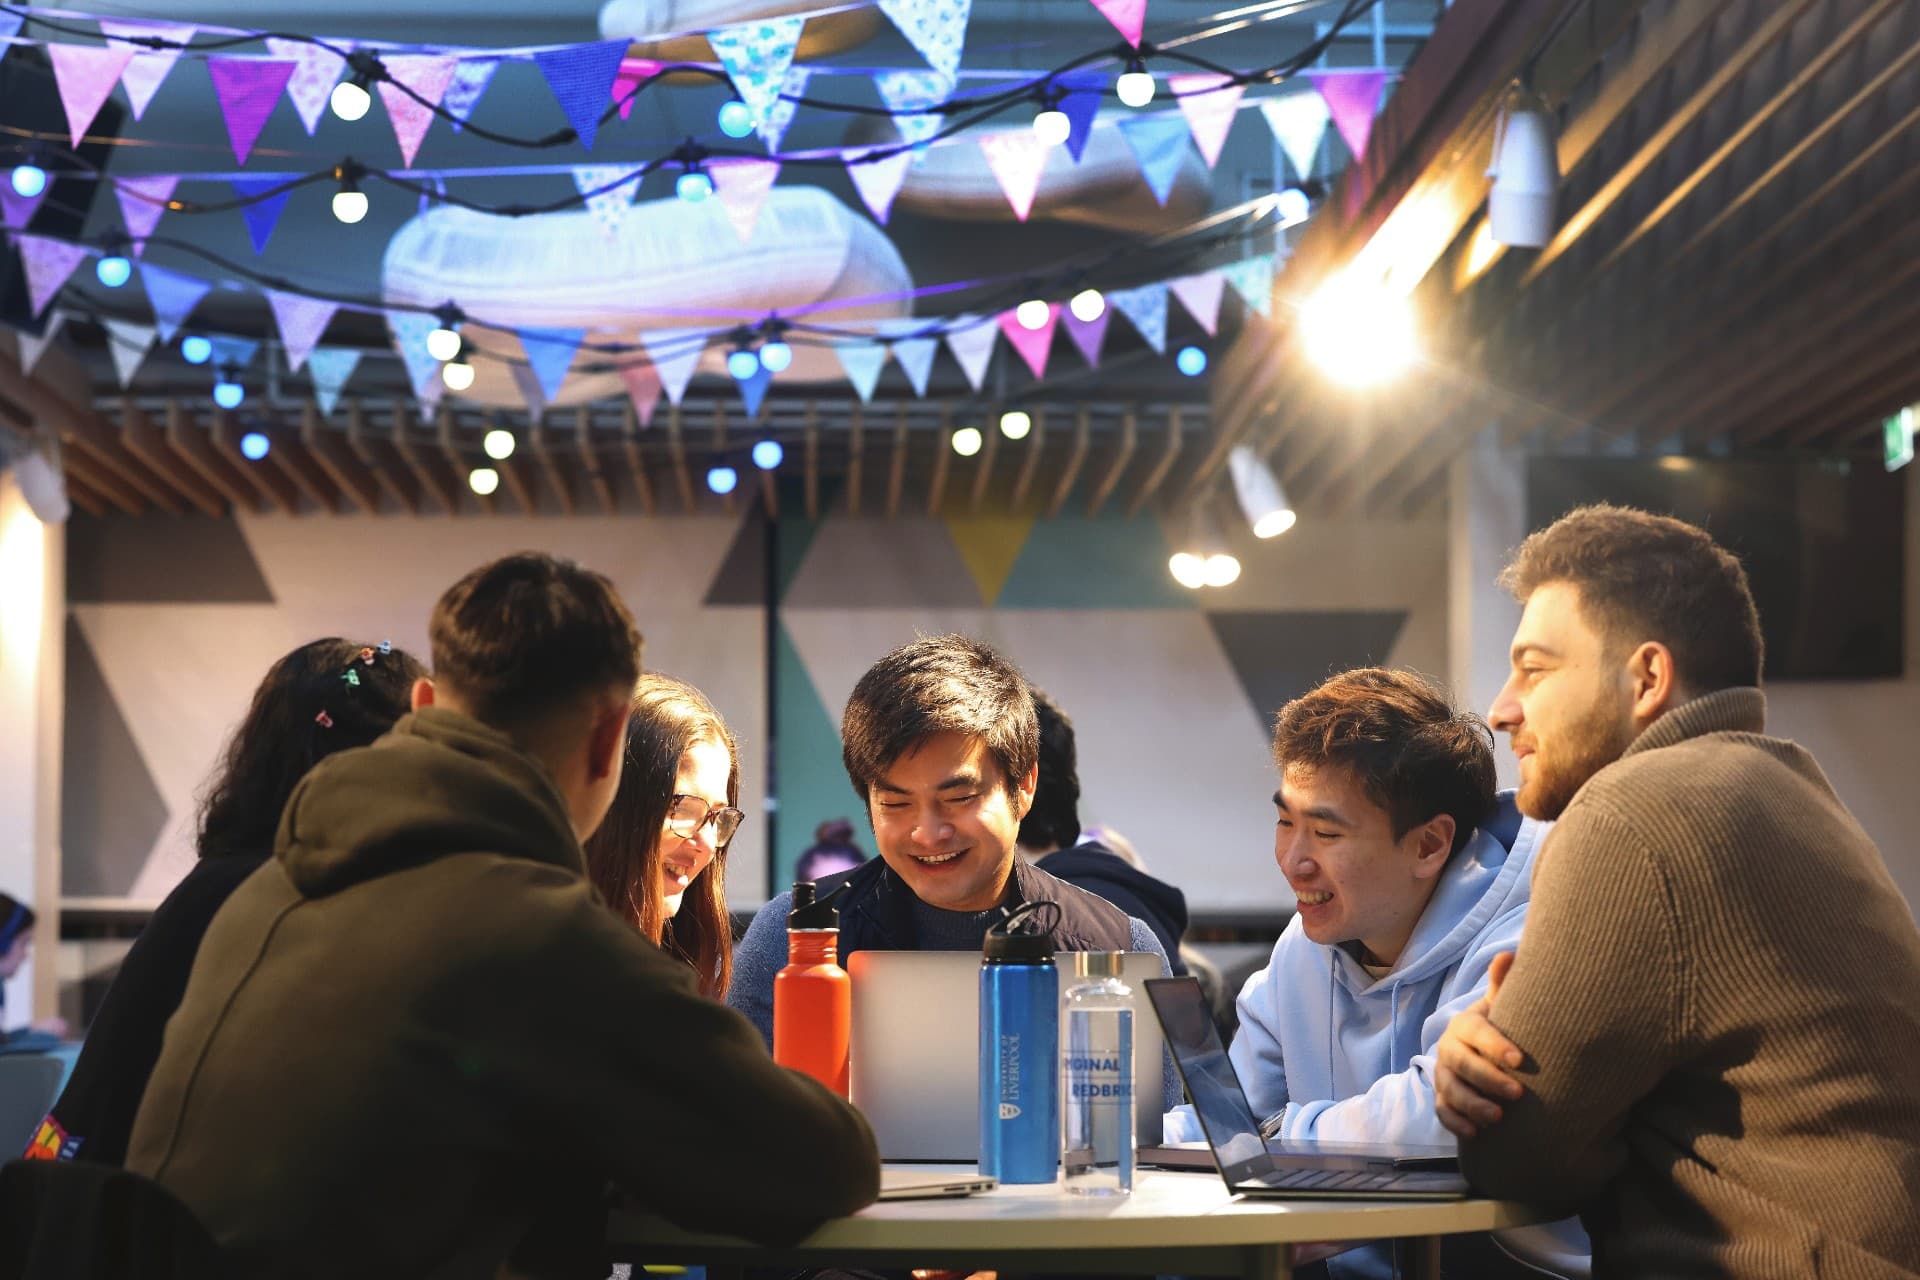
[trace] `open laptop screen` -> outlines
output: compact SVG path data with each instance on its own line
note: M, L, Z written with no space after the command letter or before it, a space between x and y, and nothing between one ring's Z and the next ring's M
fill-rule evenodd
M1198 981L1191 977L1151 979L1144 984L1181 1077L1217 1163L1230 1188L1273 1170L1274 1166L1245 1093L1223 1045Z

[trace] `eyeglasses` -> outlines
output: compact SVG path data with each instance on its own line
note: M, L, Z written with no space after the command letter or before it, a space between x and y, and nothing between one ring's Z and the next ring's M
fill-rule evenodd
M666 823L667 830L680 837L690 839L705 825L712 824L716 848L727 845L746 815L737 808L712 806L700 797L683 794L676 794L671 797Z

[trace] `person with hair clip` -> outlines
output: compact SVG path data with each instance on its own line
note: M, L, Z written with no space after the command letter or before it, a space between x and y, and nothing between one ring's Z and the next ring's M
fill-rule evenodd
M710 701L694 686L665 675L645 673L640 677L627 725L624 767L618 789L602 825L584 845L588 877L614 912L632 923L644 937L692 966L702 995L724 1000L732 970L732 941L724 881L727 849L744 816L739 807L739 756L733 735Z
M160 905L126 956L90 1029L71 1076L25 1154L30 1158L71 1158L117 1165L123 1163L134 1118L160 1049L165 1025L181 1001L200 943L214 916L238 886L269 858L282 811L296 784L316 763L339 750L371 744L408 711L411 686L427 672L419 661L383 640L372 646L330 636L301 645L275 662L256 689L246 713L229 740L202 801L197 842L198 863Z

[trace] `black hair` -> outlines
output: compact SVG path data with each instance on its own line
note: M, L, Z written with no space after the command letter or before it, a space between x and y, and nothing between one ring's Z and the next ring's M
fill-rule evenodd
M1032 805L1020 825L1017 843L1031 850L1068 849L1078 842L1082 830L1078 810L1081 787L1077 772L1077 746L1072 722L1047 693L1037 687L1030 686L1039 732L1038 779Z
M887 654L862 676L849 699L842 721L843 761L854 789L866 804L872 786L897 759L937 734L950 733L983 739L1010 792L1035 767L1039 735L1026 682L1015 666L987 644L958 634L918 639Z

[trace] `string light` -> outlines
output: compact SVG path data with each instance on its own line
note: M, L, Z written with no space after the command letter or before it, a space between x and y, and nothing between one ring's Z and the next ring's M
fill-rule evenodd
M212 357L212 343L208 338L198 335L190 335L183 338L180 344L180 352L183 359L191 365L200 365L205 363Z
M771 471L780 466L784 458L784 449L777 441L766 439L758 442L753 446L751 454L754 465L764 471Z
M697 160L687 162L686 170L677 178L675 190L678 198L690 204L702 203L713 194L713 184L710 176Z
M483 450L488 457L495 460L503 461L513 456L517 443L512 433L504 429L496 428L486 432L483 438Z
M788 369L791 365L793 357L792 347L779 335L785 327L776 323L773 329L773 336L763 343L758 354L759 363L770 373L778 374Z
M1116 96L1126 106L1137 109L1150 103L1155 95L1156 85L1153 75L1145 69L1144 61L1138 57L1130 58L1126 70L1117 78L1114 85Z
M759 357L750 349L744 346L739 346L729 353L726 364L728 373L738 381L748 381L760 371L761 365Z
M493 494L498 488L500 481L499 473L491 467L476 467L469 471L468 483L472 492L483 497Z
M262 433L255 431L246 433L240 438L239 447L244 457L251 461L258 461L266 457L270 450L271 443L268 437Z
M457 353L456 358L443 364L441 368L442 381L449 390L456 392L464 392L474 384L476 373L474 366L466 360L464 353Z
M367 196L359 189L354 168L342 164L333 171L339 182L339 188L332 197L331 209L334 217L343 224L356 224L366 217L369 206Z
M1311 200L1307 192L1297 186L1282 189L1275 197L1275 209L1281 228L1293 226L1306 221L1311 213Z
M117 253L110 253L101 257L96 264L96 277L103 286L116 289L125 285L131 277L131 263L124 255Z
M718 127L729 138L744 139L754 131L755 123L750 108L743 102L734 98L722 105L718 112Z
M1060 110L1056 97L1050 94L1043 99L1043 108L1034 118L1032 126L1037 139L1047 146L1057 146L1066 142L1071 134L1071 121L1064 111Z
M368 90L369 78L364 71L356 71L352 77L335 85L329 99L332 112L341 119L348 122L358 121L368 113L371 105L371 96Z
M212 394L215 404L223 409L230 410L237 408L244 400L245 393L242 385L235 380L232 371L223 368L217 375Z
M1096 289L1089 288L1076 293L1069 301L1069 310L1075 319L1083 323L1091 323L1099 319L1106 309L1105 297Z
M1199 347L1190 345L1182 348L1176 356L1176 366L1181 373L1189 377L1197 377L1205 371L1208 363L1206 353Z
M460 354L462 343L458 329L464 318L461 312L450 303L437 309L434 314L438 323L436 328L429 332L425 340L426 350L433 359L443 362L454 360Z
M17 195L28 200L39 196L45 191L48 181L46 170L28 160L14 167L10 176L11 187Z
M721 465L713 467L707 472L706 481L711 492L717 495L725 495L734 491L738 482L737 472L730 466Z
M1016 322L1023 328L1032 331L1037 331L1045 327L1051 314L1049 304L1042 300L1032 299L1019 304L1015 311Z
M971 457L979 453L983 444L983 436L978 428L969 426L958 429L953 433L951 444L955 453L963 457Z
M1020 410L1011 410L1002 414L998 424L1001 434L1007 439L1017 441L1028 437L1032 427L1032 420L1029 414Z

